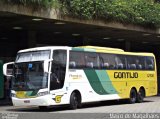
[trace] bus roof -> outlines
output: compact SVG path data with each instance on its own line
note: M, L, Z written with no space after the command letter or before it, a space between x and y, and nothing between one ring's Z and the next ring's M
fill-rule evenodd
M95 52L108 53L118 54L131 55L147 56L154 56L154 55L153 53L139 52L125 52L124 50L117 48L102 47L96 46L79 46L75 47L63 46L46 46L44 47L38 47L26 49L18 51L18 53L24 52L28 52L42 50L46 50L61 49L69 49L83 51Z
M102 47L96 46L77 46L79 47L75 47L73 48L79 48L84 49L84 51L96 52L105 53L121 54L126 55L132 55L147 56L154 56L154 54L153 53L139 52L125 52L124 50L117 48ZM80 49L76 49L78 50Z
M104 47L94 46L78 46L78 48L84 48L93 49L97 51L98 50L104 51L102 50L106 51L104 50L111 51L115 51L124 52L124 50L117 48Z
M58 49L67 49L71 47L65 46L45 46L43 47L38 47L26 49L18 51L18 53L24 52L28 52L41 50L45 50Z

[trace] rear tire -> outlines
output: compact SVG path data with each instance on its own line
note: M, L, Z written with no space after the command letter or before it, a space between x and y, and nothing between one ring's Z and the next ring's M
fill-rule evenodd
M137 95L137 102L139 103L143 102L145 96L145 92L144 89L140 88L140 89Z
M74 109L73 110L78 108L79 104L80 106L80 101L79 103L78 97L74 91L71 95L70 100L70 109Z
M134 104L136 102L137 98L137 93L135 89L131 89L130 93L130 97L128 101L130 104Z

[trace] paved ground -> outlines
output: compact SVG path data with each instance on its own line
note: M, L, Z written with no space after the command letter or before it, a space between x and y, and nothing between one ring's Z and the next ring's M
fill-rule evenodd
M65 107L55 107L43 112L44 111L41 111L37 108L20 107L6 106L0 106L0 113L5 114L18 114L19 119L23 118L22 117L27 119L28 118L32 119L32 117L34 118L43 119L47 117L47 119L51 119L49 118L56 119L61 119L59 118L68 119L66 118L70 119L75 118L80 119L84 117L84 118L93 119L97 119L102 118L104 119L108 117L109 115L107 114L118 113L160 113L160 96L155 96L157 97L152 97L146 98L144 102L143 103L129 104L128 104L123 101L109 101L82 105L84 106L80 109L74 110L69 110L69 108ZM160 118L160 114L158 117L156 114L157 118ZM4 118L2 119L6 119L8 118ZM12 115L15 116L17 115ZM124 119L123 115L122 116ZM54 116L55 118L52 117Z

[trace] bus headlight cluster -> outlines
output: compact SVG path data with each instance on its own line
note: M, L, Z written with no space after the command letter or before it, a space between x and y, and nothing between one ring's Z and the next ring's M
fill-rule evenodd
M39 96L43 96L49 94L49 92L47 91L43 92L40 92L36 95Z
M16 97L16 94L12 93L11 92L11 97Z

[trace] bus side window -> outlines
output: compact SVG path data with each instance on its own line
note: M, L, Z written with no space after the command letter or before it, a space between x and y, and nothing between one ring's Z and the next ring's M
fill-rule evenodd
M129 69L134 70L138 69L136 70L144 70L145 66L145 57L141 56L127 56L127 64L128 62L127 67Z
M136 61L136 66L138 70L144 70L145 68L145 57L141 56L137 56Z
M87 68L93 68L94 67L93 62L87 62L86 66L87 64Z
M69 67L72 68L76 68L76 62L74 61L70 61L69 63Z
M135 58L134 56L129 56L128 54L127 59L127 69L134 70L136 69Z
M152 57L146 57L146 69L149 70L154 70L154 58Z
M110 66L108 62L105 62L103 65L103 66L105 69L109 69Z
M153 69L153 65L151 63L149 66L148 64L148 69L152 69L151 70Z
M85 54L86 68L96 68L94 69L100 68L100 64L98 55L96 53L86 52Z
M137 69L142 69L142 65L140 63L137 67Z
M100 53L99 57L100 55L101 67L103 69L114 69L115 63L115 61L113 60L115 56L116 55L105 53Z
M118 69L123 69L124 67L125 66L121 63L118 64Z
M70 51L69 60L69 68L72 69L83 69L85 65L84 56L84 52L76 51Z
M136 64L130 64L130 69L136 69Z
M126 69L126 59L124 55L116 55L115 58L115 69Z
M53 90L62 88L64 84L65 75L66 71L66 67L67 55L67 51L65 50L54 50L53 55L53 59L51 68L51 72L52 72L50 76L50 89Z

